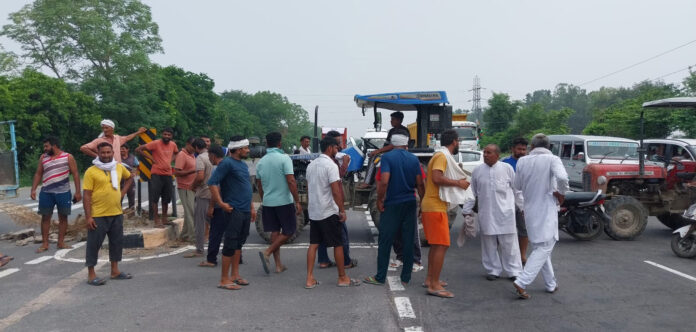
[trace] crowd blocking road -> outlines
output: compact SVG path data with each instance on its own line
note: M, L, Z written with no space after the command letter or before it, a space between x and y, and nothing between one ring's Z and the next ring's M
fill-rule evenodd
M184 247L172 248L170 254L152 259L123 262L123 270L133 274L135 279L124 281L111 280L105 287L96 288L86 285L83 264L57 259L66 255L81 257L82 246L69 253L52 249L47 252L35 255L36 243L21 248L8 241L0 241L0 252L14 256L15 260L0 270L0 330L21 331L45 329L61 330L157 330L186 331L213 328L244 330L345 330L354 331L545 330L611 330L690 331L696 294L696 261L674 257L669 247L670 231L651 217L648 228L636 241L618 242L603 236L592 242L579 242L562 233L553 257L560 291L552 295L544 292L542 281L538 280L528 288L532 300L519 301L513 293L511 281L504 279L487 281L481 264L480 243L477 238L458 249L455 244L447 253L442 277L457 296L452 300L427 296L422 285L426 271L414 273L412 282L404 288L398 281L398 271L390 271L387 286L335 287L335 270L316 270L316 276L323 284L312 290L303 289L308 232L304 231L293 244L283 247L282 256L289 270L281 274L265 275L255 253L266 245L253 230L243 251L246 262L240 268L243 275L252 284L239 291L228 292L217 290L218 269L196 267L198 260L182 258ZM348 273L355 278L373 275L376 268L376 248L369 218L361 211L349 211L348 223L352 247L351 253L361 263ZM461 216L452 227L452 243L461 224ZM11 229L6 216L0 216L2 229Z

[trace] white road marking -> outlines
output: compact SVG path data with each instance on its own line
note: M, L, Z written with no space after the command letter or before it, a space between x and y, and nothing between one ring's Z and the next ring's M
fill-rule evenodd
M370 215L370 211L365 211L363 212L367 215Z
M7 269L0 271L0 278L2 278L10 275L19 271L21 270L18 268L10 268L8 269Z
M670 268L653 262L651 261L647 261L646 259L645 263L649 264L664 270L682 277L692 281L696 281L696 277L694 277L676 270Z
M424 331L422 327L420 326L413 326L409 327L405 327L404 329L404 332L422 332Z
M31 313L38 311L47 305L54 302L58 299L62 298L79 283L86 282L86 268L84 268L67 278L60 281L50 288L34 299L28 302L8 316L0 320L0 332L15 324ZM94 267L98 270L106 264L101 263Z
M22 206L26 207L29 207L38 206L39 203L38 202L35 202L31 203L25 204Z
M405 289L401 283L400 278L399 276L387 276L387 279L389 287L391 291L401 291L405 290Z
M369 227L374 228L375 228L375 225L373 221L369 220L368 219L368 223L367 221Z
M52 256L43 256L30 261L29 261L24 264L28 265L35 265L51 259L54 257Z
M403 319L406 318L411 318L415 319L416 317L415 313L413 309L410 301L408 297L395 297L394 300L398 314L399 318Z
M183 252L195 249L195 246L189 245L190 246L185 246L173 251L157 255L150 256L138 257L123 258L121 262L128 262L140 260L146 260L156 258L160 258L179 254ZM84 263L86 259L68 258L63 257L69 252L85 245L87 242L80 242L73 245L73 248L67 249L58 250L54 256L53 256L56 260L75 263ZM108 262L108 259L99 259L98 262L103 263Z

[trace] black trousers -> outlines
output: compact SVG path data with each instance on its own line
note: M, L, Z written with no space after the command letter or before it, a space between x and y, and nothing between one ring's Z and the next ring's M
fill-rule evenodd
M94 217L97 227L95 230L89 230L87 235L86 252L86 267L92 267L96 266L98 259L98 254L101 247L106 236L109 238L109 260L112 262L118 262L122 260L123 244L123 214L115 216Z

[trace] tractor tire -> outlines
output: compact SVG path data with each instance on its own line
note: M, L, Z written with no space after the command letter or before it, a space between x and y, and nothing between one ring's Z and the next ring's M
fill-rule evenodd
M265 232L263 228L263 218L262 214L263 206L259 206L255 223L255 227L257 232L261 238L263 238L265 242L270 244L271 240L271 232ZM291 243L298 237L302 230L305 221L304 216L304 212L300 216L296 216L296 220L297 224L296 231L285 243Z
M377 204L377 193L376 189L374 189L370 192L368 200L368 207L367 207L373 222L375 226L375 228L379 229L380 213L380 212L377 207L376 202Z
M635 198L628 196L616 196L608 200L604 205L607 213L611 219L604 227L605 233L614 240L632 240L641 235L645 229L647 224L648 212L646 208Z
M682 217L680 214L672 213L665 213L657 216L658 220L670 229L675 230L682 227L690 224L690 222Z

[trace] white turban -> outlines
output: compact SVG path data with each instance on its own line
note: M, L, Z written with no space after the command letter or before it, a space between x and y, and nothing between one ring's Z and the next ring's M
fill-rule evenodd
M398 134L394 134L396 135L392 135L391 140L392 145L397 146L407 146L409 141L409 137L404 135Z
M243 140L235 141L230 141L228 145L228 149L233 150L231 149L236 149L244 147L249 146L249 140L247 139L241 139Z
M105 125L111 127L111 128L115 128L115 125L113 121L108 119L105 119L101 121L101 125Z

